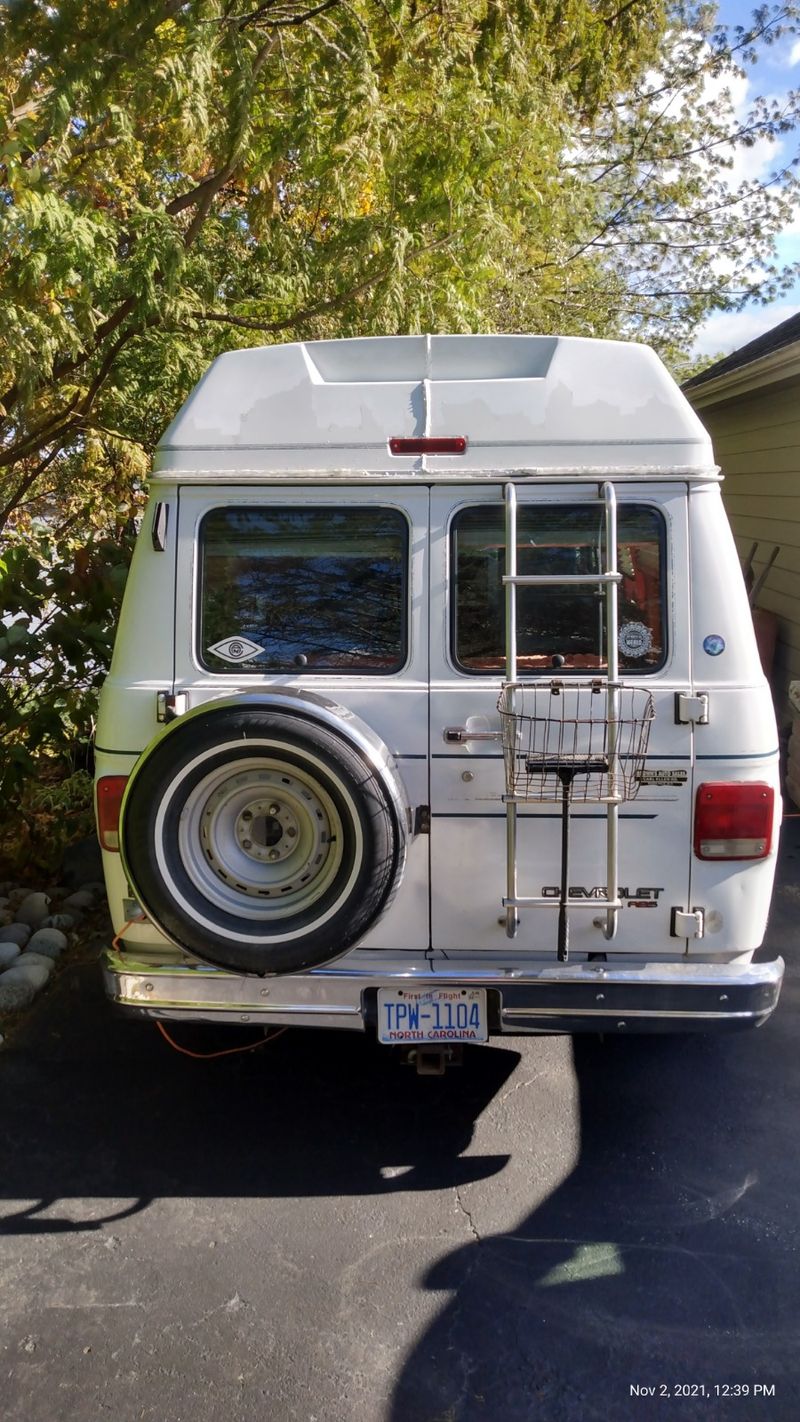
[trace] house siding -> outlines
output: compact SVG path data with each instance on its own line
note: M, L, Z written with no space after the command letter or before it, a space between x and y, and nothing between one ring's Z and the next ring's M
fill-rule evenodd
M759 546L753 567L757 578L776 543L781 550L757 599L758 605L778 615L778 637L772 680L780 720L788 720L788 684L800 677L800 381L794 379L783 387L749 393L718 403L704 405L698 389L697 411L712 438L716 456L725 477L722 492L740 555L744 559L755 541ZM687 389L691 401L695 392Z

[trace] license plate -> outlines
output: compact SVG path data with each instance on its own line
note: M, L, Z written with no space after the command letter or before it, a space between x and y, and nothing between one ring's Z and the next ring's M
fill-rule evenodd
M486 989L441 988L437 989L405 988L401 989L378 989L378 1037L381 1042L389 1044L454 1042L485 1042L488 1038Z

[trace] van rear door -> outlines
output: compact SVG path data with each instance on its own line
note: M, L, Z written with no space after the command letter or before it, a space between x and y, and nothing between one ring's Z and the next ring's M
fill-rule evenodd
M396 762L412 808L428 804L428 488L368 485L358 488L291 484L288 479L273 485L182 486L180 490L176 626L185 633L177 638L174 689L192 708L219 697L292 688L331 700L378 734ZM427 951L429 944L429 863L427 835L412 836L400 887L390 907L359 942L359 948Z
M505 669L504 610L505 528L502 484L431 490L431 866L433 947L452 955L490 953L556 956L562 813L556 798L519 807L518 894L552 900L554 907L523 908L513 943L506 936L506 821L502 748L492 736L500 726L497 704ZM618 485L619 651L621 681L648 689L656 714L636 796L620 807L618 892L623 904L612 944L598 927L606 897L606 807L598 802L575 803L571 814L569 896L587 905L570 913L570 956L577 959L605 950L677 958L685 953L686 940L672 935L673 909L688 907L691 836L692 727L676 722L676 695L690 689L687 509L686 485L643 483ZM518 677L525 681L587 681L604 675L604 596L598 588L520 588L518 595ZM519 573L573 576L603 569L603 522L601 485L578 480L554 485L517 481L518 521L517 554Z

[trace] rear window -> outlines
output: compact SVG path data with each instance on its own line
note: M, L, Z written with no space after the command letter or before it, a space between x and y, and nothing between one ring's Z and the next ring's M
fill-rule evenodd
M388 674L400 670L407 660L407 593L408 527L405 517L397 510L381 508L280 508L227 507L210 511L199 527L201 555L199 661L207 670L223 672L235 664L253 674L319 672Z
M505 597L502 579L505 569L505 524L503 507L484 505L462 510L454 517L451 534L451 564L454 580L451 634L455 664L466 673L502 674L505 670ZM666 659L664 570L665 529L662 514L648 506L620 505L618 511L618 567L623 576L619 588L619 668L639 673L657 670ZM562 665L565 670L602 670L605 666L605 591L599 588L519 588L517 592L518 670L519 676ZM518 510L518 572L522 574L574 574L603 572L605 552L604 507L565 505L521 505Z

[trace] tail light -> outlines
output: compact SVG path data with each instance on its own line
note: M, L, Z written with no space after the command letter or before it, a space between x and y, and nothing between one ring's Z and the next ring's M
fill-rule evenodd
M98 838L101 846L105 850L119 852L119 823L121 803L128 780L128 776L104 776L97 781L96 790Z
M774 789L764 782L729 783L704 783L698 788L695 801L694 850L699 859L724 860L763 859L770 853L774 810Z

